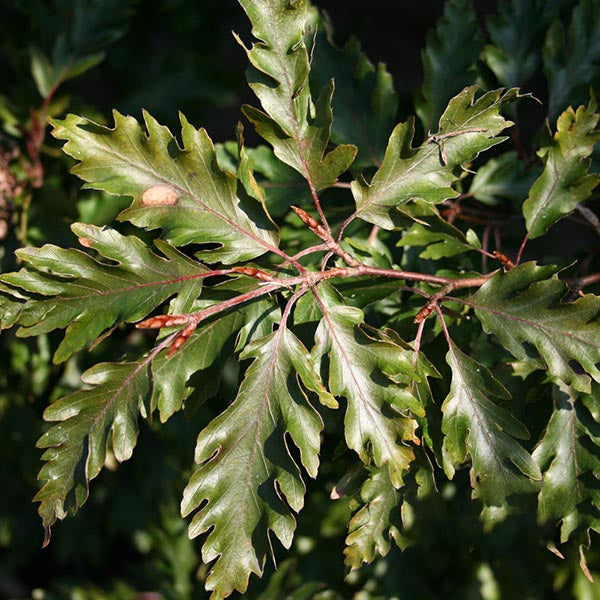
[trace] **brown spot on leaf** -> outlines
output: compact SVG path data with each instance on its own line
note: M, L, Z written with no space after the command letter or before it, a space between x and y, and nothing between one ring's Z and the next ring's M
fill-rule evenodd
M179 194L176 190L168 186L162 185L156 185L148 188L142 193L141 204L146 207L165 206L173 206L178 203Z
M89 238L85 237L79 237L78 240L80 244L81 245L87 248L91 248L93 244L92 245L92 241Z

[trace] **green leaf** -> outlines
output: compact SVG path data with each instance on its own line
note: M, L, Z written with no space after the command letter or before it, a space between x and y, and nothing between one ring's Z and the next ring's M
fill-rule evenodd
M138 432L137 418L139 412L145 413L144 403L150 394L150 379L148 369L149 357L137 363L105 363L97 364L82 375L82 382L94 387L78 391L51 404L43 414L46 421L59 422L42 435L37 445L45 450L42 459L46 461L37 478L45 482L33 500L41 503L38 510L46 530L46 545L49 540L51 527L57 519L64 519L69 511L74 512L88 499L88 482L99 474L105 462L107 449L111 450L117 460L122 462L130 458L136 443Z
M509 87L519 87L524 85L534 74L540 62L540 57L541 36L547 24L547 19L544 13L545 0L531 0L525 3L518 0L504 0L499 6L499 14L488 18L486 22L487 30L493 44L486 45L483 51L483 58L497 78L500 84Z
M138 321L175 294L200 294L202 278L208 270L202 264L188 258L166 243L158 241L157 246L164 258L154 253L136 236L123 236L114 230L79 223L71 226L83 246L97 251L99 256L111 262L102 262L79 250L58 248L52 245L18 250L17 254L27 267L18 272L1 275L2 281L41 298L33 297L23 307L18 319L20 336L32 336L58 329L65 329L65 335L54 356L55 363L63 361L117 323Z
M574 532L582 532L589 537L589 528L600 533L600 491L597 484L597 475L600 471L600 425L597 421L599 407L597 397L590 395L580 396L570 387L561 383L553 388L554 410L542 438L534 450L533 456L543 473L543 482L539 497L538 515L542 521L557 520L561 521L561 542L565 542Z
M467 86L474 84L477 74L475 66L483 45L472 0L448 0L444 6L444 15L438 22L436 28L428 34L426 47L422 54L424 69L424 82L420 92L415 99L416 112L423 124L425 131L430 131L436 124L450 99Z
M567 33L560 19L555 19L548 30L543 50L544 70L549 85L549 96L548 117L553 119L570 104L583 101L587 97L590 86L598 85L600 74L600 6L593 0L580 0L572 10L571 20Z
M26 298L14 290L0 282L0 331L12 327L18 320L22 309Z
M55 82L56 78L53 66L46 56L37 48L33 47L30 50L30 67L33 78L39 93L42 98L45 98L50 92Z
M358 40L351 38L341 50L336 48L330 36L318 36L312 56L310 79L319 90L333 77L336 87L332 106L334 117L332 129L332 140L336 143L354 144L359 150L354 166L358 168L381 164L388 138L394 125L397 108L397 95L394 90L392 78L382 63L375 68L362 50Z
M152 412L156 406L159 410L161 422L166 422L175 412L179 411L186 400L197 386L208 387L210 397L217 390L212 387L213 381L205 381L201 378L194 378L198 383L191 383L190 379L195 373L210 368L226 358L226 353L233 350L233 339L236 334L241 338L241 342L248 343L249 334L243 328L252 328L252 338L261 337L269 333L273 324L269 316L274 307L271 301L262 299L252 302L224 315L218 315L210 321L197 328L183 346L176 352L170 355L164 350L152 362L153 391L152 402ZM173 313L191 312L219 302L219 300L191 303L184 306L170 307ZM228 283L212 288L213 294L215 289L233 288L232 283Z
M292 3L284 2L265 2L257 0L239 0L252 23L252 34L261 41L246 50L252 68L248 72L249 84L259 99L265 112L248 106L243 109L244 114L255 126L258 133L272 145L276 156L286 164L298 171L309 183L310 187L319 190L332 185L354 160L357 150L354 146L342 145L326 153L330 138L332 118L331 99L333 92L333 82L326 83L313 106L308 83L309 59L303 37L307 14L307 1L301 0Z
M255 148L246 148L247 156L252 160L254 172L261 174L265 179L260 181L260 185L264 191L269 214L278 217L290 212L290 205L302 206L312 202L309 189L304 178L295 170L278 160L271 149L266 146L262 145Z
M62 150L80 162L73 168L73 172L87 182L85 186L115 194L135 197L132 206L120 214L120 220L128 220L138 226L151 229L162 228L165 238L172 244L204 243L218 244L219 248L203 251L203 259L228 263L254 258L274 248L279 243L275 228L260 203L244 195L243 201L238 195L235 176L221 169L217 162L214 146L204 129L196 130L181 114L183 150L169 131L145 112L144 117L147 134L136 120L114 111L115 128L108 129L81 117L69 114L63 121L52 121L55 127L53 136L67 141Z
M596 103L593 98L587 107L581 106L575 111L570 107L558 118L556 132L551 143L541 148L537 154L544 160L544 170L531 188L529 196L523 205L523 213L525 217L529 238L539 237L547 231L549 227L574 210L579 203L587 199L600 180L598 175L588 173L595 143L600 139L600 131L595 129L600 116L596 111Z
M288 449L287 435L298 448L302 463L311 477L315 477L318 469L319 436L323 426L320 416L308 401L304 388L324 397L328 396L310 362L308 352L291 332L282 326L275 332L246 347L241 357L255 359L247 371L235 401L199 434L196 451L196 462L201 465L192 476L184 492L182 511L184 517L197 509L189 529L190 538L211 530L202 549L203 562L216 560L206 580L206 588L213 591L212 598L225 598L235 589L243 593L246 589L250 573L262 574L267 553L272 552L271 531L287 549L291 545L295 524L293 514L303 507L305 487L298 468Z
M527 168L516 152L507 152L498 157L490 159L487 163L478 169L470 184L469 193L480 202L489 205L497 205L502 199L507 199L520 201L528 195L537 174L533 168Z
M503 141L505 137L497 137L500 132L513 124L501 117L500 110L503 105L520 97L516 89L487 92L475 100L476 86L465 89L451 100L440 120L438 132L419 147L413 149L414 121L399 124L392 133L381 167L368 184L362 179L352 182L352 190L357 206L356 214L362 219L387 229L395 227L394 208L407 203L414 197L433 204L458 195L451 186L458 178L454 172L454 167L469 163L481 152Z
M72 61L69 65L64 68L61 81L65 81L84 73L97 65L104 60L106 53L102 51L92 54L83 56Z
M443 415L442 430L445 435L442 448L444 469L449 478L453 478L456 467L471 458L471 484L473 488L473 497L479 498L487 509L492 507L492 513L496 518L505 511L507 497L513 494L531 491L536 488L533 481L539 481L541 477L538 467L531 457L515 439L529 439L528 430L508 411L489 398L509 399L511 395L493 376L489 370L462 352L452 341L446 359L452 371L452 381L449 393L442 406Z
M315 335L316 343L313 353L314 360L325 364L328 356L329 388L334 395L346 397L347 405L345 420L345 436L348 447L356 451L365 465L373 464L379 467L387 466L393 484L397 489L403 484L403 475L414 458L413 449L406 443L415 439L416 422L412 415L423 415L423 409L411 392L409 384L422 378L420 370L416 372L413 365L414 353L407 345L399 345L397 336L393 338L365 325L363 313L360 309L344 305L331 286L320 285L317 291L322 318Z
M314 115L310 115L306 127L288 138L276 121L257 109L247 106L243 108L243 113L254 125L258 134L269 142L273 147L275 155L283 162L298 171L318 191L332 185L342 173L346 171L355 158L357 150L355 146L343 145L337 147L325 154L329 141L332 116L331 107L331 100L333 93L333 82L323 87L314 109Z
M402 492L395 489L390 479L388 469L371 469L371 473L362 486L360 492L360 498L364 504L353 516L349 523L349 531L344 552L346 565L352 569L357 569L364 563L370 563L378 556L387 556L391 546L390 541L391 537L399 546L403 546L401 508L403 497Z
M551 266L539 267L530 262L515 268L506 273L498 272L466 301L473 308L485 331L496 335L504 347L518 359L534 363L539 368L545 367L551 375L585 393L590 392L590 376L600 383L600 370L596 367L600 361L600 298L590 294L580 298L574 302L561 302L568 289L554 274L557 268ZM538 352L543 362L530 354L533 347Z
M424 250L419 254L420 258L436 260L445 257L453 256L480 247L476 236L470 240L458 229L442 218L435 207L422 202L415 202L403 206L400 211L408 217L406 227L401 219L396 223L403 227L403 235L397 246L406 247L425 246ZM471 237L475 235L473 231Z

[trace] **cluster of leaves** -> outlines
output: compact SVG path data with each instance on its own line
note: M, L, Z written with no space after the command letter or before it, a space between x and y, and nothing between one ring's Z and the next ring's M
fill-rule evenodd
M134 199L110 228L76 222L71 228L82 249L45 245L17 250L21 269L0 275L0 325L24 338L65 330L52 359L59 366L84 349L95 350L136 323L126 353L85 370L82 387L50 403L43 416L52 424L39 438L44 460L37 497L48 544L52 525L87 502L90 482L106 467L127 461L136 449L141 421L166 423L186 411L198 433L194 469L183 492L181 515L190 516L189 537L203 536L202 561L210 566L204 581L214 600L247 590L250 574L262 575L276 539L289 550L307 495L307 479L328 471L331 501L348 507L345 564L352 571L390 552L392 539L401 549L419 539L414 512L439 498L468 471L471 494L486 525L501 529L514 513L535 514L557 556L574 546L586 576L592 577L586 558L591 531L600 532L597 474L600 470L600 299L582 290L600 282L592 244L577 258L564 240L574 226L578 235L598 235L600 223L587 205L598 182L594 161L600 115L593 95L578 103L600 76L597 63L600 2L583 0L567 8L540 2L506 1L487 23L488 43L467 0L451 0L424 53L426 80L415 104L418 117L396 124L397 98L385 67L373 68L354 40L340 50L331 44L331 25L305 0L240 0L256 39L250 46L238 37L249 58L247 79L262 108L244 106L241 112L269 146L246 148L241 124L235 142L219 146L182 116L180 140L147 112L143 123L115 111L112 128L74 114L51 120L53 135L76 162L72 170L90 189ZM74 71L99 59L97 53L64 62L58 49L52 68L36 53L34 74L42 95L66 77L62 62ZM547 114L523 91L542 65L548 81ZM286 563L264 594L281 595L291 563ZM536 116L542 127L525 138L519 124ZM155 344L145 347L140 331L159 329ZM317 597L313 584L296 589L296 597ZM543 241L559 231L563 253ZM198 419L200 404L212 405L212 419ZM320 465L325 446L336 447L334 457ZM478 579L496 581L484 568ZM227 372L233 354L237 373ZM345 473L327 463L339 462Z

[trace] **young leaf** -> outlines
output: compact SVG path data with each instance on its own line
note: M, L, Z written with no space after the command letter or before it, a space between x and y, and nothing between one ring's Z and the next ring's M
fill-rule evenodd
M541 367L540 361L528 353L528 345L537 350L550 374L584 393L590 393L590 375L595 381L600 382L600 370L596 367L600 360L600 298L590 294L570 303L560 302L567 290L565 286L555 275L548 279L557 269L550 266L538 267L531 263L526 263L505 273L500 272L495 275L467 300L468 304L473 307L486 332L495 334L507 350L520 360L526 360Z
M415 99L416 112L423 124L425 131L430 131L436 124L449 100L462 89L474 83L477 75L475 66L483 46L473 5L472 0L448 0L444 6L444 16L439 20L435 30L428 34L426 47L422 55L424 70L424 82L420 92Z
M509 87L519 87L524 85L534 73L540 61L540 55L539 48L541 44L540 37L547 24L547 19L544 13L545 0L531 0L525 3L518 0L504 0L499 6L499 15L489 17L486 21L487 29L493 44L486 45L483 51L483 58L496 76L500 84Z
M199 434L196 451L196 462L201 465L192 476L184 492L182 511L184 517L197 509L189 529L190 538L212 529L203 546L202 555L205 563L216 560L206 580L206 588L213 591L212 598L225 598L235 589L243 593L246 589L250 573L262 574L266 556L271 550L271 532L289 549L296 523L291 511L297 512L302 508L305 488L299 469L288 449L286 435L297 446L303 465L311 477L316 477L318 467L319 435L323 427L320 416L308 401L304 388L324 397L328 396L310 362L307 351L293 334L283 326L276 331L245 348L241 358L255 358L247 371L235 401Z
M183 150L168 129L160 125L148 113L144 113L147 136L136 120L114 111L115 128L108 129L81 117L69 115L62 121L54 121L53 136L67 141L62 150L80 162L71 170L87 182L86 186L115 194L135 197L132 206L119 215L121 220L128 220L138 226L153 229L162 228L166 239L174 245L193 243L218 244L219 248L203 251L203 259L228 263L254 258L268 251L274 251L279 241L274 226L259 203L252 199L238 197L235 177L218 166L214 146L204 129L196 130L181 114Z
M382 63L375 68L362 51L360 43L353 37L341 50L335 47L331 39L326 40L324 36L318 36L312 56L310 79L320 90L333 76L336 87L332 106L334 117L332 131L332 140L337 143L348 143L357 146L358 152L354 167L378 166L381 164L388 138L392 130L397 109L397 96L394 90L392 78Z
M417 423L411 414L423 414L422 408L409 389L408 383L420 377L413 367L414 352L406 346L400 346L387 336L369 328L364 323L363 312L359 309L341 304L333 288L322 284L317 290L322 318L315 335L316 343L313 354L315 360L323 362L325 357L329 357L329 389L335 396L344 396L348 402L344 421L347 446L356 451L363 462L368 465L373 463L378 467L387 466L394 487L399 488L403 482L403 475L414 458L414 454L407 442L414 440Z
M293 3L283 2L264 2L257 0L239 0L252 23L254 36L261 41L246 50L252 68L248 73L249 84L259 99L265 112L246 106L243 111L245 115L255 126L258 133L272 145L276 156L285 163L297 170L309 183L311 190L318 190L332 185L354 160L357 150L354 146L342 145L326 153L330 138L332 118L331 99L333 92L333 82L329 83L322 88L315 105L313 105L308 84L309 68L309 58L303 38L307 14L307 1L301 0Z
M584 530L587 536L590 528L600 533L600 492L597 485L597 475L600 471L600 425L597 421L598 409L598 400L593 396L579 396L570 386L560 383L553 388L554 410L544 434L534 451L533 456L543 473L543 482L539 497L538 513L541 520L561 520L561 542L565 542L574 533Z
M346 547L344 551L346 564L353 570L358 568L364 563L371 563L377 555L386 556L390 549L390 537L402 547L402 528L401 507L403 496L402 491L396 490L390 479L388 470L384 468L371 469L371 474L363 484L360 491L360 498L364 504L353 516L349 523L349 531L346 541Z
M544 170L532 186L529 195L523 206L529 238L539 237L564 216L574 210L579 203L587 199L600 180L598 175L588 173L595 143L600 139L600 131L594 130L600 117L596 110L596 103L593 98L587 107L581 106L575 111L570 107L562 113L557 122L557 130L551 143L541 148L538 154L544 161Z
M440 120L438 133L430 138L418 148L413 148L414 123L410 121L398 125L391 135L383 163L369 184L360 179L352 183L352 190L357 206L356 215L362 219L390 230L395 226L394 208L407 203L415 197L430 203L439 203L446 199L456 197L457 193L451 186L457 179L453 167L472 161L481 152L503 141L505 137L496 137L503 130L513 124L501 117L500 110L503 105L520 97L516 89L490 91L475 99L476 87L465 89L451 100Z
M138 237L124 236L111 229L76 223L71 227L84 247L96 250L101 257L109 259L111 263L101 262L81 251L48 245L38 248L26 248L16 252L27 267L18 272L2 275L2 281L44 298L32 297L22 309L18 321L19 325L18 336L30 336L65 328L65 335L54 356L55 363L63 361L117 323L138 321L174 294L200 294L202 279L208 270L196 261L190 259L164 242L156 242L165 259L152 252Z
M566 34L563 24L558 18L554 20L547 32L543 50L544 70L549 86L549 96L548 117L553 119L570 104L583 100L588 93L589 88L600 76L599 62L600 56L600 6L594 0L580 0L573 8L569 28Z
M107 449L111 449L119 463L130 458L136 443L138 432L137 418L139 412L145 413L144 403L149 396L151 383L148 370L149 358L136 363L105 363L97 364L82 375L82 382L93 387L75 392L51 404L44 413L45 421L59 422L42 435L37 445L45 450L42 459L47 461L40 471L38 478L45 483L33 500L41 503L38 509L46 532L45 545L49 542L51 527L57 519L64 519L69 511L74 512L88 499L88 482L99 474L105 462Z
M508 399L511 395L493 376L489 370L462 352L452 341L446 359L452 371L452 381L450 391L442 406L443 415L442 430L445 435L443 446L443 457L444 469L449 478L453 477L456 466L463 464L469 455L472 461L471 476L474 497L480 498L486 508L497 507L504 512L507 497L512 494L527 492L534 489L533 481L539 481L541 477L538 467L531 457L515 439L528 439L529 434L526 428L505 409L492 401L490 397Z

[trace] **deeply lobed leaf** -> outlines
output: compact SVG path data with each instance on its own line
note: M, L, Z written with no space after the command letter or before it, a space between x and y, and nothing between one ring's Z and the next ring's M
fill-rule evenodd
M51 404L44 413L44 420L58 423L45 432L37 443L38 447L45 449L42 458L46 463L40 471L38 478L45 482L33 500L40 502L39 511L46 532L45 545L49 542L51 527L57 519L64 519L69 511L74 512L88 499L88 482L97 476L104 465L108 447L120 463L131 457L138 435L137 419L140 411L145 412L144 404L150 395L151 383L148 368L150 358L133 363L105 363L97 364L83 374L82 381L92 387L78 391Z
M395 208L408 203L411 199L416 198L435 204L458 195L451 186L458 179L454 172L454 167L470 162L481 152L503 141L504 137L497 137L499 133L513 124L500 116L501 107L519 97L517 89L489 91L476 99L476 86L464 90L452 99L440 119L438 132L419 147L413 149L414 123L410 121L397 125L392 134L381 167L373 177L370 183L360 179L352 183L352 190L356 203L356 215L362 219L387 229L395 227Z
M452 371L452 379L450 391L442 406L443 415L442 430L445 435L442 448L444 469L449 478L453 477L456 466L464 463L469 455L472 461L471 480L475 497L480 498L486 509L497 519L506 509L506 498L513 494L533 491L535 482L542 478L535 461L515 439L527 439L529 435L526 428L504 408L490 398L508 399L511 395L493 376L489 370L461 351L452 341L446 359Z
M571 386L560 383L553 388L554 409L542 438L534 450L533 456L543 473L543 481L539 496L538 514L542 521L557 520L561 521L561 539L563 543L576 532L583 533L589 544L589 528L600 533L600 492L597 481L600 470L600 432L598 399L596 395L579 396Z
M65 329L65 335L54 356L56 362L63 361L117 323L138 321L174 294L192 295L196 297L200 294L202 278L208 270L202 264L188 258L165 242L156 242L164 257L155 254L138 237L122 235L111 229L76 223L72 228L83 246L94 250L109 262L101 262L85 252L48 245L38 248L26 248L16 252L27 267L17 272L3 275L2 280L33 295L21 309L18 319L20 336L32 336L58 329Z
M339 146L327 152L330 137L332 120L331 101L333 93L333 82L328 82L320 91L317 101L313 104L308 83L309 71L309 56L303 39L307 15L307 2L303 0L291 3L253 0L239 0L252 22L253 34L261 41L246 50L252 67L248 74L249 84L259 99L265 112L246 106L243 110L244 114L254 125L258 133L272 145L276 156L283 162L298 171L309 183L310 189L316 191L332 185L354 160L357 151L356 147L348 145Z
M386 557L391 547L390 541L391 537L400 547L403 541L401 533L402 529L401 506L403 498L402 491L397 490L392 483L387 468L372 469L369 476L363 484L360 491L360 497L364 504L360 508L353 516L349 523L349 529L344 552L347 565L352 569L357 569L364 563L371 563L377 555Z
M164 237L173 245L216 243L217 248L202 250L204 260L228 263L249 260L274 249L278 243L276 228L266 214L262 205L238 189L235 176L219 168L212 142L204 129L197 130L181 115L183 148L179 144L169 130L145 112L144 117L147 134L136 120L114 111L115 126L110 130L81 117L69 114L63 121L54 121L53 136L67 141L62 150L80 162L71 171L87 182L86 186L119 195L132 196L135 200L130 208L122 212L119 218L149 229L162 228ZM144 197L146 191L157 190L165 193Z
M413 364L414 353L409 347L398 345L399 340L364 326L363 314L360 309L344 305L333 288L320 284L317 292L322 315L316 334L316 344L312 354L315 360L321 363L328 356L329 388L334 395L344 396L348 402L344 421L346 442L348 447L356 451L363 462L368 465L372 463L378 467L387 466L392 483L398 489L402 484L404 475L415 455L407 442L414 441L417 424L412 415L423 414L423 409L412 393L408 384L425 376L426 370L415 371Z
M560 302L566 292L566 286L554 275L556 269L550 266L538 267L531 263L526 263L505 273L497 273L468 299L468 304L472 306L485 331L496 335L505 348L517 358L531 363L538 368L546 367L550 375L572 386L577 390L586 393L590 392L590 377L600 383L600 371L597 366L600 362L600 298L589 294L571 303ZM542 361L531 355L530 348L535 348Z
M409 247L416 247L425 246L424 250L419 254L420 258L436 260L445 257L453 256L471 250L479 248L481 244L473 230L469 230L466 235L456 227L441 217L435 206L429 205L423 202L415 202L402 207L401 213L407 217L407 222L402 237L396 246ZM397 219L399 225L404 225L401 219Z
M592 152L596 143L600 140L600 132L596 129L600 116L596 111L596 103L593 98L587 107L581 106L575 111L570 107L561 114L557 122L557 130L551 142L539 150L538 155L544 160L544 170L532 186L528 196L523 205L523 213L525 217L529 238L535 238L545 233L550 227L564 216L572 212L579 203L587 199L600 180L598 175L589 173Z
M311 477L315 477L318 469L319 434L323 427L321 418L308 400L305 389L319 394L327 404L331 401L309 360L308 352L293 334L282 325L277 331L245 348L241 358L255 358L246 373L235 401L199 434L196 450L196 462L201 465L192 476L184 492L182 511L184 516L196 511L189 529L190 536L195 537L212 529L204 544L202 553L204 562L216 560L206 580L206 588L214 591L213 598L225 598L235 589L243 593L246 589L250 573L262 574L266 556L271 550L271 532L289 549L296 523L293 514L302 508L305 489L298 467L288 449L286 435L298 448L303 465Z

